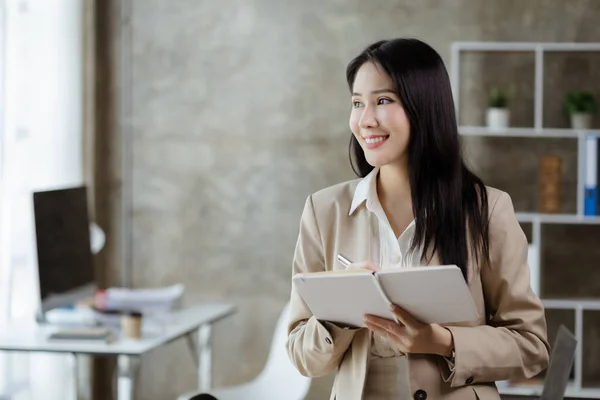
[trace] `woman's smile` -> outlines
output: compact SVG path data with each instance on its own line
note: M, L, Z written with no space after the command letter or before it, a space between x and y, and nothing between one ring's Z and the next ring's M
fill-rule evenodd
M374 135L370 136L362 137L365 143L365 147L368 149L374 149L379 147L385 143L389 137L389 135Z

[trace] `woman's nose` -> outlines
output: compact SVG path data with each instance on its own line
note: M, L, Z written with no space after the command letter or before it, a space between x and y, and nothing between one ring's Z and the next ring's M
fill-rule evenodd
M359 126L364 129L371 128L378 126L378 122L376 118L372 108L370 107L365 107L364 111L359 121Z

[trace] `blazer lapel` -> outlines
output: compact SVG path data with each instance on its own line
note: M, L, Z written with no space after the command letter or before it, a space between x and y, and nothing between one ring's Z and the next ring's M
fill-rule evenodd
M344 256L353 262L371 261L377 264L378 260L372 258L376 255L373 248L373 240L372 224L370 218L372 218L369 211L364 206L360 206L352 215L346 216L346 222L345 226L339 228L338 234L341 239L335 246L337 252ZM344 267L337 260L333 269L343 269ZM337 253L333 256L337 257ZM349 235L350 231L353 234Z

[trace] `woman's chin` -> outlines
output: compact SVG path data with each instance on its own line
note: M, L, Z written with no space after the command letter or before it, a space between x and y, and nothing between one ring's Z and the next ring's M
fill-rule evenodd
M390 157L385 157L380 155L376 156L373 156L366 153L365 156L367 162L372 166L378 168L380 168L386 165L390 164L394 162L394 159Z

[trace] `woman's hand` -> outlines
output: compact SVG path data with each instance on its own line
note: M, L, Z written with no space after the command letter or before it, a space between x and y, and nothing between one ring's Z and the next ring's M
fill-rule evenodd
M379 269L375 264L370 261L364 261L362 262L358 262L352 263L345 269L347 270L366 269L370 270L376 273Z
M436 354L444 356L450 356L453 348L453 341L451 332L447 329L437 324L425 324L415 319L406 312L397 306L393 306L392 311L400 323L387 319L371 315L365 316L365 321L367 325L368 329L386 338L399 350L404 353L432 354Z

